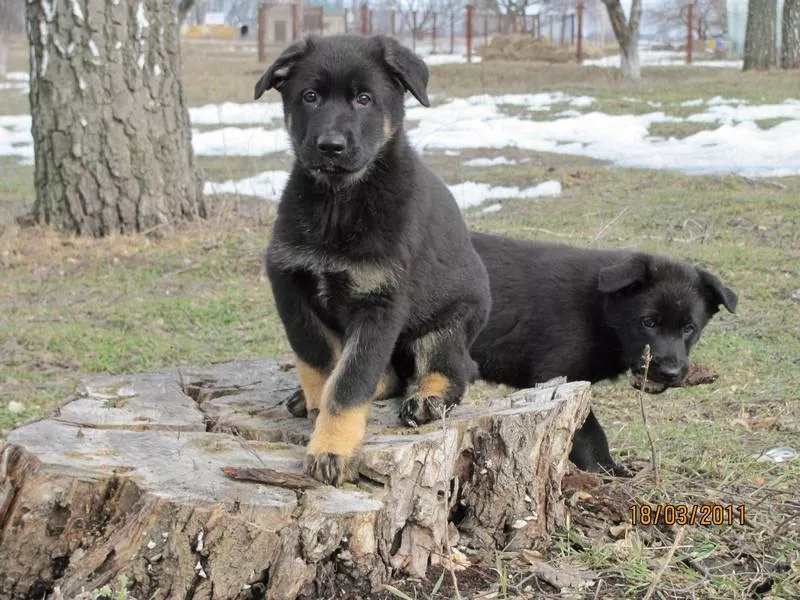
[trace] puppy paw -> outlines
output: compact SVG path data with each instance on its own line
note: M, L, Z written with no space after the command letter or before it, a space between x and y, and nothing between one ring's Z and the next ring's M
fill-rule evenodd
M437 420L441 420L452 409L453 405L448 405L445 399L440 396L423 396L415 394L404 400L401 406L399 415L402 422L409 426L414 427Z
M286 402L286 406L289 413L294 416L300 418L308 417L308 412L306 406L305 396L302 389L299 389L290 396Z
M324 452L316 455L307 454L305 458L305 469L307 474L322 483L338 487L346 483L356 481L358 472L358 457L354 456L350 458L328 452Z

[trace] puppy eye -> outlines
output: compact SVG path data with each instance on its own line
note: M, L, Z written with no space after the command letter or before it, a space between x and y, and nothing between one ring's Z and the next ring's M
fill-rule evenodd
M305 103L311 104L316 103L318 98L318 94L313 90L306 90L303 94L302 98Z
M690 323L683 326L683 332L688 335L693 333L696 329L695 325Z
M372 98L369 94L365 93L361 93L356 97L356 101L359 105L366 106L372 103Z
M646 316L641 318L641 323L643 327L648 328L653 328L657 325L656 324L655 320L651 317L650 316Z

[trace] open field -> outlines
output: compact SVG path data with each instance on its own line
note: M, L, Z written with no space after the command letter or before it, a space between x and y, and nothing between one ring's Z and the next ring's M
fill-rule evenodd
M620 521L599 513L591 528L581 519L540 552L557 567L592 570L591 583L576 587L565 597L640 598L648 589L678 535L680 544L656 587L656 598L800 598L800 462L759 462L759 454L777 447L800 445L800 177L746 178L735 175L687 175L677 171L618 168L595 158L508 148L464 148L457 154L440 149L427 151L426 160L451 186L469 181L524 189L547 180L559 181L562 191L556 198L504 198L494 213L477 206L465 210L470 227L517 237L553 240L589 247L630 247L690 260L714 272L741 295L736 316L721 312L709 325L692 357L721 373L716 383L643 398L660 465L660 482L647 467L649 448L635 392L623 381L596 385L594 401L599 420L606 426L613 453L640 473L632 481L614 482L588 491L596 497L623 497L630 504L713 504L745 506L747 524L702 527L611 527ZM12 156L0 156L0 432L42 414L72 392L78 379L90 373L119 373L243 358L288 357L288 348L260 262L268 237L275 204L253 196L216 195L209 198L214 210L210 219L147 235L86 240L39 228L20 229L12 219L34 201L33 169ZM658 110L682 120L705 109L686 103L720 97L774 105L800 96L797 73L743 74L733 69L669 67L646 69L640 85L623 84L611 68L493 62L475 65L432 66L430 88L437 106L449 99L484 94L556 92L595 98L591 110L611 115L638 115ZM253 86L263 70L252 53L233 52L223 44L192 44L185 53L185 86L189 105L251 101ZM555 589L530 576L525 556L515 553L475 554L476 565L459 574L463 598L492 587L500 598L559 596ZM208 181L239 180L267 170L285 170L291 161L284 153L263 156L200 156ZM685 138L718 127L715 123L685 121L653 124L650 136ZM27 113L27 97L16 90L0 90L0 116ZM397 583L410 597L429 598L438 573L430 581ZM507 112L544 122L569 106L553 105L549 113L528 113L514 105ZM19 40L12 49L9 70L27 71L25 48ZM467 159L502 157L508 163L490 167L466 167ZM468 401L476 402L497 390L481 384L471 390ZM759 128L768 130L792 119L758 120ZM447 578L437 598L453 597Z

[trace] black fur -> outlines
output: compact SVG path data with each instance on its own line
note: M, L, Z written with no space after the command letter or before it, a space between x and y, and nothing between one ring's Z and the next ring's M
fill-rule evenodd
M276 304L292 348L302 362L330 374L336 357L324 331L332 332L343 348L328 406L332 414L369 402L381 376L391 365L402 379L434 372L444 374L450 383L444 403L448 408L460 401L473 367L467 350L488 317L490 297L486 270L472 247L460 210L444 183L422 163L409 145L403 127L405 89L426 105L428 72L424 62L391 38L352 36L310 37L287 48L256 85L255 98L270 88L279 88L296 160L279 207L265 261ZM407 421L423 422L436 416L425 398L408 397L400 411ZM304 404L295 396L289 406L294 414L303 414Z
M707 271L662 257L624 251L599 251L545 243L520 241L472 232L472 242L489 271L492 296L492 309L489 321L470 350L484 379L521 388L559 376L593 382L616 377L630 370L641 372L644 346L650 344L652 356L648 378L668 385L680 382L688 372L689 353L710 318L724 305L732 313L737 305L737 295ZM605 434L591 411L583 427L576 432L570 457L583 470L623 473L610 456Z

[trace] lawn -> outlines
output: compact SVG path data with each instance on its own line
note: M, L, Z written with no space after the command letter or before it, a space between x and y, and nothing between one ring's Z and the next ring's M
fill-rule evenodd
M642 471L631 481L613 482L589 489L590 495L626 494L632 504L727 504L746 507L746 525L699 527L587 527L576 506L574 523L540 551L557 567L592 570L594 577L575 597L638 598L648 589L677 538L674 555L658 581L655 598L800 598L800 462L758 462L758 455L775 447L800 445L800 177L757 179L734 176L690 176L671 171L613 168L605 162L584 157L508 149L465 150L458 156L435 150L424 158L450 185L470 181L525 188L544 180L559 180L564 191L555 199L506 199L498 212L465 211L469 226L479 230L600 248L629 247L685 259L711 270L740 294L737 314L720 313L709 325L692 357L720 372L716 383L643 398L660 468L659 482L645 466L651 455L635 392L623 380L595 386L594 405L617 457ZM289 349L261 266L275 204L243 195L212 196L213 215L208 219L145 235L82 239L42 228L19 228L13 218L34 201L33 168L0 156L0 439L12 428L51 409L87 374L128 372L246 358L288 357ZM743 74L731 69L669 67L645 69L641 84L625 84L610 69L522 63L432 66L430 88L436 101L469 95L555 91L595 97L593 109L613 114L637 114L653 110L648 103L660 103L663 112L679 117L692 113L684 102L718 96L739 98L756 103L779 103L798 95L797 73ZM252 54L194 42L184 51L186 95L191 106L223 101L248 102L262 68ZM463 578L477 588L499 586L497 598L557 595L553 588L530 578L524 554L499 553L481 559ZM265 157L201 157L199 161L210 181L242 178L290 164L286 155ZM0 90L0 115L27 112L27 98L17 91ZM685 137L714 125L683 123L651 130L651 135ZM469 168L462 163L472 157L498 157L529 161L489 168ZM397 583L410 597L428 598L436 580ZM10 70L28 70L24 45L18 40L10 58ZM469 397L477 402L498 390L479 384ZM778 120L758 123L764 129L780 124Z

